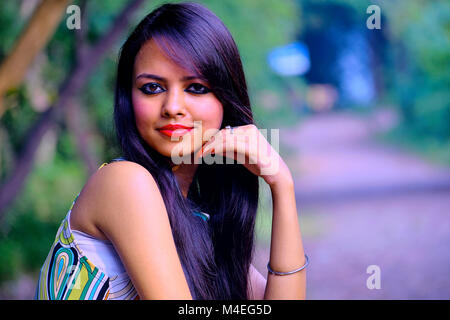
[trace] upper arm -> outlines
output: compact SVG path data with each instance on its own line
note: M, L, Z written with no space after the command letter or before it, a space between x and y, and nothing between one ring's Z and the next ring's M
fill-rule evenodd
M249 278L250 290L249 299L252 300L263 300L266 286L266 280L256 268L251 263L249 270Z
M141 299L191 299L191 295L176 249L166 209L158 187L151 174L144 168L137 164L124 161L108 165L98 171L98 199L101 206L95 208L94 218L96 226L106 235L113 244L121 259Z

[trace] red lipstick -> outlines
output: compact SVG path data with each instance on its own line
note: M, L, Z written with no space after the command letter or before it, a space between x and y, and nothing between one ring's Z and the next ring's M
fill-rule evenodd
M186 126L179 124L169 124L164 126L157 129L159 132L165 135L170 137L174 136L178 137L184 135L193 129L193 127Z

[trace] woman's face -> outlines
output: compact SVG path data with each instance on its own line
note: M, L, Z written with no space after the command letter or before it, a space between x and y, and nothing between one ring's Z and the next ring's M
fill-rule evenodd
M197 151L204 142L204 132L208 130L219 129L222 123L223 115L223 105L209 89L209 84L189 72L173 62L159 47L154 40L150 40L142 46L135 59L132 83L132 102L138 131L147 144L162 155L169 157L175 154L185 156ZM168 125L180 125L189 129L163 128ZM177 150L183 149L182 154Z

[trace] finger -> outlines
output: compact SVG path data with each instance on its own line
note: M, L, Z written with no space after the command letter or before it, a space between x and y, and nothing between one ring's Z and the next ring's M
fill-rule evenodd
M234 158L240 163L244 162L250 164L267 165L271 163L274 157L276 159L276 154L270 144L266 140L259 136L246 135L234 136L232 140L227 140L227 142L223 142L217 141L214 147L215 154L220 154L231 158L235 151ZM226 137L230 139L230 136Z
M217 154L217 150L222 150L221 153L232 150L234 145L239 141L245 144L239 147L241 148L246 146L248 150L249 145L257 146L258 142L258 136L254 134L254 131L251 131L249 126L239 126L233 128L233 133L231 133L231 129L228 128L222 129L217 132L210 138L208 142L204 144L201 154L208 154L216 152ZM244 149L239 151L242 153L245 153Z
M232 144L229 139L227 144L220 138L203 150L203 155L205 157L209 155L221 156L236 160L240 163L244 164L245 163L249 162L249 151L248 144L244 138L245 137L237 137Z

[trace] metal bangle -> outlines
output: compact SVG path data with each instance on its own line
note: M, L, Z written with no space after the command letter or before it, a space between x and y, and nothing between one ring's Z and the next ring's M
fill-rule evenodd
M305 253L305 264L301 267L295 270L287 272L279 272L272 270L270 266L270 261L267 265L267 268L269 272L270 273L276 275L282 276L286 275L290 275L298 272L302 270L308 266L309 262L309 258Z

